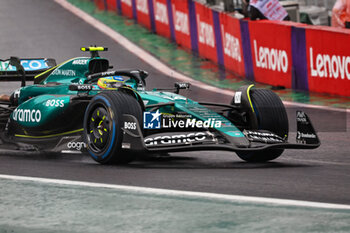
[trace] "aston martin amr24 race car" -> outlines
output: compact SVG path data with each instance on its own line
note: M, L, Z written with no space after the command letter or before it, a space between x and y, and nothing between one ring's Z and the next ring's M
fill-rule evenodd
M147 91L144 86L148 72L136 69L107 71L111 68L108 60L99 56L99 51L108 50L102 47L87 47L80 50L90 51L92 57L77 57L57 65L53 59L19 59L15 57L0 62L0 80L21 80L23 86L12 93L10 100L1 102L0 122L2 147L11 146L16 149L61 152L88 152L93 159L100 163L127 163L133 160L137 154L202 150L226 150L236 152L239 157L248 162L263 162L275 159L280 156L285 149L313 149L320 145L319 139L307 115L301 111L296 112L297 136L295 144L288 142L289 125L286 111L282 102L273 91L265 89L255 89L253 85L244 86L237 90L229 104L204 102L198 102L178 94L182 90L189 89L191 84L179 82L172 88ZM34 85L25 86L27 78L33 78Z

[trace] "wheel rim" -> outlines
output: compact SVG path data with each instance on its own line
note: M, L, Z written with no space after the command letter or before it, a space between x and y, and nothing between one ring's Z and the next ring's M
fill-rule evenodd
M111 132L110 122L110 118L108 112L104 106L97 106L92 112L88 119L88 123L87 132L89 145L91 150L94 152L98 153L103 152L108 145L109 144L110 130Z

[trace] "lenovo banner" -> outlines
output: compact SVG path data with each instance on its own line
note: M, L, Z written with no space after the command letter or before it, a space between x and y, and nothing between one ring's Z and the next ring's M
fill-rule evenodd
M128 17L129 18L134 18L133 11L133 0L120 0L121 2L121 10L122 14Z
M137 18L137 22L146 27L149 29L151 29L150 11L150 6L149 8L148 0L136 0L136 6Z
M220 23L222 38L222 42L224 58L224 64L226 68L238 74L243 77L245 76L245 69L244 64L242 44L241 37L240 22L239 20L228 15L220 12Z
M334 94L348 96L350 96L350 42L349 44L350 33L346 30L333 30L328 28L328 27L323 30L319 27L317 28L306 28L306 47L308 70L309 90L319 92Z
M188 1L182 0L183 1L175 0L171 0L172 14L173 15L174 29L176 43L185 47L191 49L191 40L190 27L189 6Z
M269 21L250 21L249 26L251 49L255 81L276 86L283 86L291 89L292 73L292 65L291 42L291 27Z
M213 14L212 10L206 6L203 5L197 2L195 2L196 22L197 26L198 42L198 51L200 55L211 60L218 63L215 35L214 29Z
M171 25L171 20L169 15L169 11L171 11L171 8L168 9L167 0L153 0L154 15L155 23L155 30L157 34L164 36L168 38L171 38L171 27L173 27L172 23Z
M108 10L106 8L106 4L105 0L94 0L95 4L99 10Z
M116 11L117 9L117 1L115 0L105 0L107 5L107 10L112 11Z

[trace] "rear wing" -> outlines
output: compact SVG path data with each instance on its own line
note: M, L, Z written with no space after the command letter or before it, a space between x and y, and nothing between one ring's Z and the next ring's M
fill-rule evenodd
M20 63L24 69L25 73L25 76L27 80L33 80L35 76L43 72L56 66L57 65L55 60L51 58L21 58ZM10 59L2 60L0 58L0 81L20 81L21 79L21 75L17 68L15 66L11 65L10 64Z

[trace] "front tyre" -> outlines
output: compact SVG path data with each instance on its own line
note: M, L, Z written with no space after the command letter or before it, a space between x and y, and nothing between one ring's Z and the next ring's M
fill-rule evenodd
M275 93L270 90L264 89L252 89L250 93L251 101L254 109L255 117L257 118L258 126L257 128L251 128L258 130L267 130L272 132L278 135L283 138L287 138L289 130L288 118L285 107L279 97ZM244 152L237 152L237 155L242 159L248 162L265 162L276 159L283 153L284 149L267 149L262 151Z
M86 110L84 118L84 137L87 144L88 150L92 158L96 161L102 164L110 164L114 163L119 164L125 164L131 162L135 157L131 154L121 149L121 145L123 140L123 133L122 129L123 121L123 114L133 114L138 120L142 119L141 107L135 98L127 94L120 92L111 91L102 93L94 97L91 101Z

